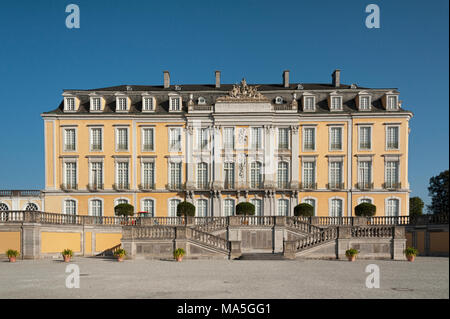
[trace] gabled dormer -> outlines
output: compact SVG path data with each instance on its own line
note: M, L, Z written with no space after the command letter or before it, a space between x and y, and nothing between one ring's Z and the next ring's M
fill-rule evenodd
M303 111L306 112L314 112L316 109L316 96L313 94L308 92L304 92L302 97L302 101Z
M94 112L93 113L97 112L101 112L104 110L105 102L104 98L100 95L95 92L94 92L90 94L89 93L90 99L90 112Z
M399 94L396 92L392 91L388 91L382 98L382 103L385 110L390 111L397 111L399 108L399 102L398 98Z
M328 99L328 103L330 111L342 111L343 109L343 96L339 93L336 91L334 91L330 93Z
M169 93L169 112L178 112L182 111L182 98L179 94L173 93Z
M359 111L370 111L371 109L372 101L372 97L370 93L366 91L360 91L356 97L355 98L356 105Z
M130 107L130 99L126 94L119 92L115 94L116 100L116 112L120 113L124 113L129 111Z
M156 107L156 98L148 93L143 93L142 96L142 112L154 112Z
M70 113L73 112L77 112L79 108L80 104L80 99L74 94L67 92L65 92L62 94L64 98L64 112Z

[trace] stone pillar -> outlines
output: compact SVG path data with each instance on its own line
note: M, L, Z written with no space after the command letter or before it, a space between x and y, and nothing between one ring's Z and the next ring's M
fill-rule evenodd
M352 227L350 226L338 226L337 251L337 259L345 259L346 255L345 254L346 250L350 248L351 232Z
M406 255L405 257L404 251L406 248L406 244L405 227L403 226L394 226L393 229L392 251L392 258L395 260L406 260Z
M274 181L275 163L275 156L274 158L275 146L274 130L273 126L265 126L264 129L264 184L264 188L268 188L271 189L275 187Z
M242 254L241 247L241 241L233 240L234 241L230 241L230 253L229 258L230 260L239 258Z
M213 134L212 133L213 139L213 150L212 148L213 156L213 173L214 171L213 178L212 187L215 189L222 189L224 181L223 174L223 163L221 155L221 131L219 126L215 126L212 130Z
M298 135L299 130L299 126L291 126L291 155L292 153L291 160L291 180L290 187L293 189L298 189L299 187L299 133Z
M356 217L352 217L352 221L353 221L352 225L355 226L367 226L369 221L369 218L367 217L360 217L354 216Z
M273 239L274 240L273 247L274 253L278 253L283 252L283 246L286 230L285 232L286 218L285 216L274 216Z
M189 125L186 129L186 161L187 165L186 182L186 189L190 190L195 188L194 166L193 155L193 129L192 125Z
M22 259L39 259L41 250L41 243L40 224L34 223L27 223L23 222L22 227L21 250Z
M295 241L284 241L283 246L283 257L284 257L288 259L295 259L296 257L296 248Z
M185 256L189 258L190 252L188 249L187 240L189 234L187 233L191 230L187 227L183 226L175 227L175 242L174 249L182 248L185 252Z
M221 202L221 192L219 191L213 191L211 195L213 204L212 202L213 209L212 216L217 217L222 216L221 207L222 207Z

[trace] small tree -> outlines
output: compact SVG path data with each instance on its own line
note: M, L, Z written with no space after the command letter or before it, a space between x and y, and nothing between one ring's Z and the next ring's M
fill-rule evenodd
M246 202L242 202L236 205L236 215L254 215L255 213L255 207L252 203Z
M134 214L134 208L131 204L125 203L121 203L123 204L118 204L114 209L116 217L117 216L124 216L122 217L133 216Z
M409 215L412 216L418 216L422 215L423 211L424 203L421 199L420 197L411 197L409 201L410 206L409 210L410 209Z
M195 206L189 202L183 201L184 202L180 202L177 206L177 216L195 216Z
M309 217L314 216L314 207L311 205L307 203L301 203L294 207L294 215L296 216L300 216Z
M445 170L438 175L430 178L428 190L430 195L432 199L431 205L428 206L429 211L434 214L447 214L448 216L449 210L449 170Z
M376 211L376 206L370 203L361 203L355 207L355 216L370 217L375 215Z

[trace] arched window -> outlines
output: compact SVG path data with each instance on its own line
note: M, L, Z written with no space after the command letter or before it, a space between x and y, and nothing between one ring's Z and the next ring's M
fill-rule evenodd
M342 217L343 211L343 204L341 199L340 199L335 198L331 200L330 205L330 216L333 217Z
M303 202L308 204L312 206L314 209L314 215L316 215L316 200L312 198L305 198Z
M232 199L225 199L224 202L224 216L232 216L234 215L235 207L235 201Z
M169 217L176 217L177 215L177 207L181 200L177 199L171 199L169 202Z
M279 199L278 202L278 208L277 215L280 216L288 216L289 214L289 201L286 199Z
M154 217L154 201L151 199L146 199L144 200L143 201L143 211L147 212L150 215L148 216Z
M25 209L27 211L36 211L38 210L38 206L36 204L32 203L28 203Z
M64 203L64 213L70 215L76 215L76 201L74 200L65 200Z
M197 168L197 187L201 189L207 188L208 186L208 168L207 163L198 163Z
M115 207L116 206L120 204L127 204L129 203L127 199L120 198L122 199L118 199L117 198L116 203Z
M361 198L359 201L359 203L368 203L372 204L372 200L369 198Z
M102 207L102 201L97 199L90 201L90 215L93 216L99 217L103 216Z
M284 189L288 188L288 163L286 162L279 162L278 165L278 170L277 174L278 182L278 188Z
M262 164L259 162L252 162L251 165L251 172L250 187L253 188L261 188L262 186Z
M9 206L8 208L7 204L3 203L0 203L0 211L7 211L9 210Z
M386 203L386 216L399 216L399 200L397 199L388 199Z
M207 217L208 214L207 213L208 209L207 200L203 199L199 199L198 201L197 199L197 210L196 208L197 213L197 217Z
M255 215L257 216L261 216L263 215L262 204L262 200L260 199L254 199L256 198L250 200L252 201L250 201L255 207Z

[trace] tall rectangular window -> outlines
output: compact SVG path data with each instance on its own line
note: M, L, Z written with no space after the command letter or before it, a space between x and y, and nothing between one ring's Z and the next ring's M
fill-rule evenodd
M340 127L331 127L329 133L330 131L330 150L342 150L342 128Z
M371 183L372 179L371 174L371 165L372 165L371 161L359 161L358 166L359 173L358 176L358 188L361 189L371 189Z
M66 111L75 111L75 98L66 98Z
M235 205L235 201L232 199L225 199L224 202L224 216L233 216L234 214Z
M204 189L208 187L208 167L207 163L198 163L197 166L197 187L200 189Z
M180 162L176 163L172 162L170 164L170 187L174 189L178 189L181 188L181 164Z
M278 204L277 215L280 216L288 216L289 214L289 201L286 199L280 199L278 200Z
M370 150L371 148L371 127L364 126L359 128L359 149L364 150Z
M91 136L91 140L90 138L91 146L91 151L102 151L102 129L100 128L91 128L91 132L90 130Z
M92 105L91 103L91 110L94 111L100 111L101 109L101 99L96 97L97 98L92 98L91 101Z
M232 162L225 162L224 165L224 178L225 176L224 184L224 188L227 189L233 189L234 187L234 163Z
M388 199L386 203L386 216L399 216L399 200L397 199Z
M387 136L386 137L387 149L392 150L398 149L399 147L399 127L397 126L388 126L387 129L386 134Z
M342 108L342 97L331 97L331 110L341 110Z
M278 148L281 149L289 149L289 128L279 128L278 131Z
M304 111L314 111L315 106L314 105L314 97L310 96L311 97L305 97L304 102L305 103L304 107Z
M143 111L153 111L154 107L153 102L153 98L149 97L147 98L143 98Z
M399 188L399 162L397 161L387 161L385 164L385 184L386 188Z
M64 132L64 150L67 151L75 151L76 149L76 130L74 129L65 129Z
M179 97L173 97L175 98L171 98L171 110L174 111L179 111L181 110L181 106L180 99Z
M343 213L343 204L341 199L332 199L330 203L331 207L330 208L330 216L333 217L342 217Z
M145 151L154 151L154 129L152 128L143 128L142 131L142 150Z
M289 177L288 168L288 163L286 162L280 162L278 163L277 178L278 188L283 189L284 189L288 188L288 175Z
M234 128L224 128L224 139L223 141L225 150L226 149L234 149Z
M263 216L263 207L262 200L260 199L251 199L250 201L255 207L255 215L258 216Z
M142 187L145 189L153 189L154 187L154 163L152 162L143 162L142 165Z
M207 128L201 128L197 129L197 141L198 149L201 150L205 150L208 148L209 138L209 129Z
M198 201L197 199L197 217L207 217L208 215L208 204L207 200L203 199L199 199Z
M102 189L103 187L103 163L101 162L92 162L91 165L91 177L90 188L95 189Z
M123 97L119 97L121 98L117 98L117 110L120 111L126 111L127 109L127 98Z
M330 181L329 179L330 188L335 189L341 189L342 187L341 182L342 184L342 162L341 162L335 161L337 162L330 162L329 165L330 173L329 171L329 175Z
M360 98L359 109L362 110L369 110L370 108L370 97L368 96L361 96Z
M181 150L181 128L170 128L169 133L169 151L174 152L180 152Z
M117 145L116 147L117 151L127 151L128 149L128 128L117 128L117 139L116 141Z
M262 186L262 164L259 162L253 162L252 161L251 166L250 186L250 187L255 189L257 188L261 188Z
M396 110L398 108L397 97L395 96L389 96L387 100L387 109L390 110Z
M315 128L313 128L305 127L303 130L303 149L306 151L311 151L315 150Z
M169 217L176 217L177 215L177 207L180 202L181 204L181 200L177 199L171 199L169 203Z
M312 189L310 188L315 188L315 162L310 161L312 162L303 162L303 176L302 187Z
M118 162L117 165L117 188L122 189L128 189L129 187L128 180L129 182L129 166L128 162Z
M261 149L262 147L262 128L257 128L253 127L251 130L252 134L251 135L251 139L252 137L251 143L252 149Z
M77 187L77 167L76 162L66 162L65 165L65 175L64 187L67 189L76 189Z

